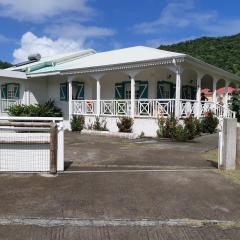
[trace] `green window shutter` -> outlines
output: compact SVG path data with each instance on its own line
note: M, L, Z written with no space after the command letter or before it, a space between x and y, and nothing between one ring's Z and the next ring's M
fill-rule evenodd
M68 101L68 83L67 82L65 83L61 83L60 86L60 101Z
M1 85L1 98L3 99L7 99L7 85L5 84L3 85Z
M15 99L19 99L20 97L20 84L14 84L14 97Z
M115 86L115 99L124 99L124 88L123 83L116 83Z
M157 98L159 99L163 99L163 96L164 86L163 82L159 81L158 80L157 87Z
M77 92L75 98L77 100L84 100L84 83L77 83Z
M148 97L148 81L140 81L139 86L139 98L142 99L140 98L145 99L143 98L147 99Z

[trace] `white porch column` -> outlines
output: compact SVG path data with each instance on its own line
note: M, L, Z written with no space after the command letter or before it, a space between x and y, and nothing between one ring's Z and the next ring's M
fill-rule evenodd
M224 98L224 117L227 117L228 107L228 94L227 89L229 85L229 83L226 79L225 81L225 85Z
M198 73L197 78L197 88L196 99L197 103L196 116L199 119L201 116L201 107L202 109L201 102L201 83L202 75Z
M131 118L134 118L135 112L135 78L133 77L131 77Z
M72 116L73 112L72 101L72 86L73 76L68 76L68 95L69 111L69 121L71 121Z
M215 77L213 80L213 101L216 105L217 101L217 90L216 92L217 88L216 90L217 84L217 80Z
M180 68L179 66L175 66L177 67L176 72L176 89L175 106L175 116L176 118L180 118L181 112L180 113L181 103L180 101L181 97L181 73Z
M100 105L101 95L101 87L100 78L99 76L96 80L96 101L97 99L96 107L96 111L98 117L100 115L100 111L101 103Z
M30 85L27 79L24 84L24 104L26 105L30 105Z

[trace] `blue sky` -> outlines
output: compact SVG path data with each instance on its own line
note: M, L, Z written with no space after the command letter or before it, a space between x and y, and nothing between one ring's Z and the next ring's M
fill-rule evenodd
M101 51L137 45L145 45L153 47L157 47L161 44L169 44L202 36L219 36L236 34L240 32L240 1L236 0L125 0L43 0L39 1L35 0L0 0L0 59L12 62L17 62L26 60L29 54L39 52L44 56L80 50L80 49L91 48Z

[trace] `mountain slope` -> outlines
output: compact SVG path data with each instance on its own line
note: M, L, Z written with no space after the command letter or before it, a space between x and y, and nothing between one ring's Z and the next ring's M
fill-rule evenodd
M10 63L6 62L0 61L0 69L4 69L12 66Z
M214 37L204 37L171 45L162 45L158 48L164 50L178 52L187 54L211 64L226 70L235 74L240 75L240 34L231 36L221 37L212 38Z

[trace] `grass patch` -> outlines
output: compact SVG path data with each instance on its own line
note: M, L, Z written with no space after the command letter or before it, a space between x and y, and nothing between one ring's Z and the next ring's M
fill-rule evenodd
M222 174L228 179L229 179L234 182L238 184L240 184L240 170L233 170L231 171L221 171Z
M211 161L217 163L218 161L218 149L214 149L209 151L208 151L201 154L203 158L209 161Z
M234 170L230 171L221 171L219 172L225 176L223 177L225 177L230 180L238 184L240 184L240 170ZM211 162L216 164L217 167L218 159L218 149L214 149L209 151L208 151L201 154L203 158L207 160L207 161L211 161Z

